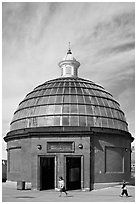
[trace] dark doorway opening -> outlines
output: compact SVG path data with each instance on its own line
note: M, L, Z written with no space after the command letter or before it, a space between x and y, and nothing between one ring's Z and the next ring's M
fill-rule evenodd
M54 170L55 172L54 167L55 169L54 162L55 164L54 160L54 157L40 157L40 190L43 190L54 189L54 177L55 173Z
M68 190L81 189L81 157L67 157L66 160L66 187Z

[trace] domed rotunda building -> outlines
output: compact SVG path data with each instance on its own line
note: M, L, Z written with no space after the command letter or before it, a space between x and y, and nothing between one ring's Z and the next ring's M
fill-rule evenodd
M67 190L74 189L91 190L96 188L100 185L106 183L112 183L130 179L131 145L133 139L128 130L128 125L126 121L124 113L120 108L119 104L110 93L105 90L102 86L98 85L91 81L78 77L78 70L80 63L74 58L71 50L69 49L63 61L59 62L59 66L61 69L61 77L47 81L41 85L37 86L34 90L27 94L23 101L21 101L15 113L12 121L10 125L10 130L4 138L7 143L8 161L8 180L13 181L17 181L17 185L18 189L25 189L25 183L31 183L31 188L41 190L54 189L58 188L58 177L63 176Z

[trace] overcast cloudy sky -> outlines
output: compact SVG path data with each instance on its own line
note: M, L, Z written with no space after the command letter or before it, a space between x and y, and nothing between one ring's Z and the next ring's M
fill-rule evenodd
M4 137L9 130L9 125L12 119L14 113L18 105L23 99L27 93L31 91L38 85L43 83L47 80L60 77L60 70L57 63L63 58L67 51L69 40L71 43L71 48L74 56L81 64L79 71L79 77L88 79L104 87L121 104L121 108L125 113L131 134L135 136L135 62L135 15L135 3L95 3L91 2L87 3L58 3L37 3L33 2L29 3L3 3L2 10L2 43L3 47L2 54L2 72L3 110L2 118L3 124L2 133ZM3 158L6 158L6 145L3 140Z

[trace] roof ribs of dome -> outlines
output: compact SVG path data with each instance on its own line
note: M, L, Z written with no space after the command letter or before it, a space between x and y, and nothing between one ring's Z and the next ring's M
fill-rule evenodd
M91 117L103 118L115 120L125 123L127 125L129 124L127 122L122 120L122 119L115 118L106 116L91 115L89 116L87 114L87 117ZM30 116L26 117L22 118L24 117L18 119L11 122L10 125L14 123L15 122L26 119L35 118L39 117L43 117L46 115L40 115L38 116ZM76 114L72 113L71 116L86 116L83 114ZM70 114L56 114L56 116L63 116L61 115L66 116L70 116ZM46 116L48 117L53 116L53 114L49 114L49 115Z
M57 78L47 81L44 83L40 85L38 85L38 86L34 88L34 90L44 85L50 84L56 82L67 82L68 80L68 82L83 83L83 82L89 84L93 85L94 86L101 87L99 88L105 89L103 87L97 84L96 84L93 82L89 80L77 77L76 78L68 77L63 77L61 78Z
M34 88L34 90L27 94L23 101L19 103L18 109L15 111L13 119L11 123L11 130L23 128L37 127L44 126L71 126L75 125L81 127L81 126L104 127L110 128L121 129L128 132L127 123L123 112L120 108L119 103L115 100L111 94L106 91L103 87L96 84L94 82L77 77L76 78L70 77L63 77L51 80L50 80ZM50 125L48 121L48 120L50 120ZM75 121L73 125L73 119Z

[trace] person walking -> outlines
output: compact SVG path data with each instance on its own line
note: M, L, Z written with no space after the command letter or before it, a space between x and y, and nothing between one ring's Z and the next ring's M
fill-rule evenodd
M67 193L65 188L64 179L61 177L59 177L58 186L59 184L59 190L60 192L59 197L61 197L63 191L66 195L67 197L68 193Z
M124 180L121 188L122 190L120 197L121 196L122 198L125 193L126 197L128 197L127 187L126 186L126 182Z

